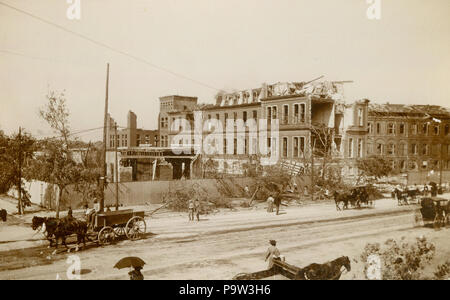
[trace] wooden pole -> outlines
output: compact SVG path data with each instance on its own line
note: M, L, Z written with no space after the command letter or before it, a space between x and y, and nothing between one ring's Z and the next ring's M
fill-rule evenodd
M18 183L18 212L21 216L23 214L22 205L22 192L21 188L22 170L22 152L21 133L21 127L19 127L19 132L18 136L19 144L18 163L18 172L19 176Z
M114 169L115 175L115 208L117 212L119 208L119 186L118 182L119 178L118 167L118 160L117 149L118 145L117 140L117 123L115 123L115 136L114 140L115 150L115 171Z
M106 180L107 169L106 162L106 142L107 138L106 136L107 132L106 131L107 127L108 101L109 78L109 63L107 63L106 87L105 102L104 118L103 139L103 174L101 181L101 190L100 192L101 194L99 206L99 211L102 212L104 211L104 200L105 196Z
M314 189L315 185L314 180L314 153L315 145L315 141L314 139L314 144L311 150L311 201L314 201Z

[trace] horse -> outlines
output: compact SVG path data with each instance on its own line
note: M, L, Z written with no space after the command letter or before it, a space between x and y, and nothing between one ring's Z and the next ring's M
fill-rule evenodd
M342 274L342 267L345 267L348 273L351 269L351 265L350 260L347 256L343 256L331 261L327 262L323 264L319 264L315 263L309 265L304 268L300 269L296 275L295 279L300 280L339 280Z
M55 252L58 247L58 240L61 239L63 245L70 251L70 250L66 244L66 237L72 234L77 234L77 240L76 251L79 251L79 246L82 241L85 248L86 244L87 233L88 227L86 222L72 218L68 217L60 219L52 218L43 218L35 216L32 220L32 229L35 230L44 224L47 238L50 243L50 248L52 245L52 237L54 237L55 243Z
M43 225L44 227L44 234L47 239L50 243L50 247L52 247L53 240L52 237L54 237L54 233L56 229L58 223L58 219L57 218L49 217L51 218L34 216L32 220L32 224L31 226L33 230L40 229Z
M344 193L345 194L340 194L336 191L334 191L333 196L335 201L336 207L336 208L338 211L342 209L340 207L339 205L342 201L343 205L343 209L347 209L348 207L349 199L349 195Z

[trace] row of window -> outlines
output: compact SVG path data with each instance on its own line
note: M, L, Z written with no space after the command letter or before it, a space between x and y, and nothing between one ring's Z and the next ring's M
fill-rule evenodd
M161 136L161 142L160 140L161 145L159 146L164 147L169 147L169 140L168 136Z
M362 158L363 154L363 139L359 138L357 139L349 138L348 141L348 156L349 158L353 158L357 157L358 158ZM354 149L354 145L356 139L356 149Z
M434 170L438 171L440 167L440 163L438 160L428 161L430 160L414 161L410 161L402 160L400 161L390 161L392 168L398 170L406 171L407 169L411 171L418 170ZM443 169L450 169L450 160L449 160L441 162L443 163Z
M127 147L128 145L128 141L126 133L125 135L120 135L114 136L116 135L110 135L110 140L109 138L110 143L109 143L111 148L115 147L116 146L115 141L115 136L117 139L117 147Z
M403 123L399 123L391 122L386 123L386 127L384 130L383 125L384 123L380 122L373 123L369 121L368 126L368 130L369 134L384 135L384 134L391 135L406 135L407 131L407 124ZM450 125L448 124L443 125L439 124L419 123L409 124L409 131L411 135L428 135L428 134L437 136L440 135L442 125L444 129L444 135L448 135L450 132Z
M367 150L368 154L384 155L385 154L389 155L394 156L394 155L403 156L408 154L407 149L407 144L405 143L396 144L392 143L389 143L386 145L382 143L375 143L375 149L372 149L372 144L369 144ZM441 145L432 145L430 153L430 144L424 144L420 145L415 143L411 143L409 147L409 154L414 155L430 155L439 155L440 152L447 153L448 156L450 156L450 145L445 145L443 150Z
M168 117L162 117L160 121L161 124L160 125L161 128L168 128Z
M284 104L282 107L281 121L280 123L285 125L290 124L295 124L302 123L306 122L306 103L294 103L293 106L293 112L291 116L290 111L290 104ZM278 112L278 106L268 106L266 109L266 117L269 123L273 119L279 119Z

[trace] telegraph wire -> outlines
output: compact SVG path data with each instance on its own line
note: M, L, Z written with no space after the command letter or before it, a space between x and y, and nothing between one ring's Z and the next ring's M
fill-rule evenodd
M151 62L132 54L122 50L112 47L105 43L101 42L77 32L66 28L60 25L43 18L11 5L0 1L0 5L1 5L15 11L23 14L47 24L57 28L65 32L73 35L97 45L98 46L105 48L111 51L128 57L152 67L160 71L165 72L177 77L190 81L208 88L213 90L220 91L221 90L210 85L197 80L186 76L163 67L161 67ZM11 52L9 54L13 54L20 55L15 53Z

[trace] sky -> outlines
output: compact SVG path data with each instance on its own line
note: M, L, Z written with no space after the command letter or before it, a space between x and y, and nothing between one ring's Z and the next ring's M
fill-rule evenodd
M218 89L236 90L260 87L263 82L306 81L323 75L325 80L353 80L344 87L347 101L366 98L376 103L433 104L450 107L450 86L448 82L450 66L450 0L381 0L380 20L371 20L366 16L369 5L365 0L102 0L80 0L81 18L72 20L66 17L69 5L66 0L0 0L0 129L8 133L17 132L19 126L39 138L53 135L52 130L39 118L38 110L45 105L47 91L65 91L72 131L102 127L105 95L106 63L110 63L109 110L120 126L126 126L127 111L132 110L138 115L138 127L156 130L160 96L171 95L197 96L200 103L213 103ZM95 130L78 135L84 141L101 139L102 130ZM6 6L3 3L58 25L53 26Z

